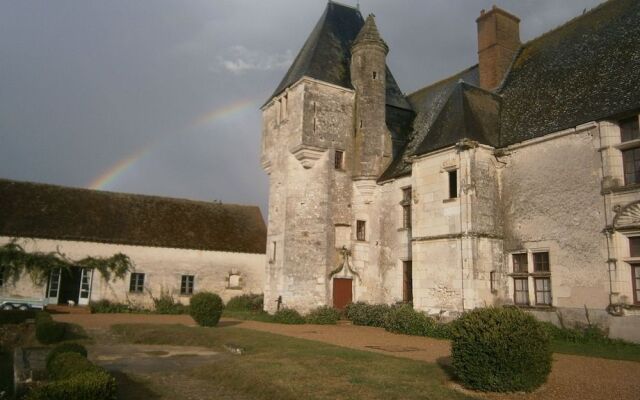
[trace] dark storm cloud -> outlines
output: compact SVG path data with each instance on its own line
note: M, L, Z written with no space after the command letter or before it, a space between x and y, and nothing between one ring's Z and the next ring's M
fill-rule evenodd
M0 2L0 177L85 187L122 160L139 153L144 155L104 187L111 190L145 193L260 205L266 212L267 180L259 166L260 116L258 108L276 86L325 7L325 1L77 1L22 1ZM481 0L392 1L361 0L362 14L375 13L380 30L391 49L388 61L403 91L409 92L476 63L476 20L481 8L489 8L493 2ZM527 1L504 0L497 3L521 18L521 38L525 41L551 29L597 4L599 0ZM194 123L207 114L215 116L199 125ZM230 104L247 104L225 112Z

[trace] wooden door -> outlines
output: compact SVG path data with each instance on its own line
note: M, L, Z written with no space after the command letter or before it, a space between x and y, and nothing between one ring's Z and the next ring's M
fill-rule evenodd
M339 309L344 309L348 304L352 302L352 279L338 278L333 278L333 304L334 308Z

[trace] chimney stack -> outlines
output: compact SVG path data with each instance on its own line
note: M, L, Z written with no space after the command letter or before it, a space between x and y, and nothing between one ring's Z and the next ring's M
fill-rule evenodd
M519 23L519 18L499 8L494 5L490 11L482 10L477 20L478 38L478 51L479 63L480 85L483 89L490 90L494 90L500 85L506 74L514 56L520 46Z

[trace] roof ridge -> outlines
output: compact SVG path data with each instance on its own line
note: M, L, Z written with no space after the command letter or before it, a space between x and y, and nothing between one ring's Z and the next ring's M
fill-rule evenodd
M477 62L476 64L464 69L457 72L444 78L438 80L416 90L406 95L406 97L410 97L420 92L430 89L439 84L444 83L444 82L473 69L477 67L478 66Z
M567 27L567 26L576 22L582 18L587 16L607 6L616 0L605 0L605 1L588 10L585 10L582 14L578 15L545 32L534 38L529 40L521 45L520 48L521 49L531 44L536 41L545 37L559 30Z
M23 184L27 184L37 186L43 186L68 190L74 190L86 192L95 193L102 195L113 195L151 199L166 200L188 203L197 203L205 205L213 205L232 206L248 208L260 208L256 205L251 205L232 203L226 203L186 198L166 196L154 195L137 193L123 192L93 189L88 188L47 183L43 182L23 181L8 179L4 178L0 178L0 183L4 182L8 183Z
M332 0L328 0L328 3L333 4L335 4L339 6L343 6L344 7L353 9L358 11L359 13L360 9L359 6L353 6L340 2L339 2Z

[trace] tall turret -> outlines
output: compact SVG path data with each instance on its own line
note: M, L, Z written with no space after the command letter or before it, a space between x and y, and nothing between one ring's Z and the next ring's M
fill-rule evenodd
M388 135L385 121L386 71L386 58L389 48L380 35L375 23L374 17L371 13L367 18L364 25L354 41L351 50L352 55L350 67L351 80L356 92L355 129L355 155L353 170L353 176L357 178L371 178L378 177L384 166L385 135Z

